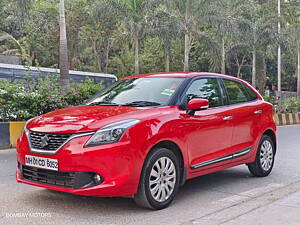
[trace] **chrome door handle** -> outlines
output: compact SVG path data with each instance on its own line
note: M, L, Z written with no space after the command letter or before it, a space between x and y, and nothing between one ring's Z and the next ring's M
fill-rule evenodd
M234 118L231 116L227 116L223 117L223 120L227 121L228 120L232 120Z
M258 114L262 114L263 111L261 110L257 110L253 113L257 115Z

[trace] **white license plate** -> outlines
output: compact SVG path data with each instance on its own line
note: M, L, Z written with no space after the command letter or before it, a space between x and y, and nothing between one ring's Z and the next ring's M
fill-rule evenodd
M29 155L25 155L25 165L27 166L31 166L44 169L53 170L58 171L58 160L54 159L46 158L42 157L38 157Z

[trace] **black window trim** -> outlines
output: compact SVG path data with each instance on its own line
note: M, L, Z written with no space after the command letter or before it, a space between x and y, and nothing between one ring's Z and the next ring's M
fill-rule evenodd
M224 100L224 96L223 95L225 94L223 89L222 84L219 77L217 76L209 75L206 75L202 76L196 76L188 80L188 82L186 86L185 86L180 94L180 97L179 97L176 105L178 105L180 109L185 110L187 109L185 105L185 94L194 81L202 79L206 79L211 78L216 79L220 90L221 98L222 105L213 107L210 107L207 109L206 110L214 109L226 106L226 104Z
M246 90L244 86L246 85L241 82L233 79L227 78L222 78L224 77L220 78L220 82L222 83L222 87L224 90L224 92L226 95L227 102L225 106L239 105L242 104L254 102L258 100L259 99L257 95L256 94L255 92L256 98L257 96L257 98L253 100L249 100L250 98L248 91ZM238 103L230 104L229 97L224 83L223 80L229 80L234 82L239 83L242 85L243 89L245 92L247 96L247 100L246 102L242 102Z

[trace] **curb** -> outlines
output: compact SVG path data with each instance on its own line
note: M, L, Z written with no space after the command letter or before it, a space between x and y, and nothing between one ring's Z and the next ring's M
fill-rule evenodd
M25 121L23 122L0 122L0 147L1 149L6 148L16 147L16 144L17 140L21 134L21 133L26 122Z
M300 124L300 113L285 113L283 114L274 114L274 119L276 123L277 126L290 125L296 124Z

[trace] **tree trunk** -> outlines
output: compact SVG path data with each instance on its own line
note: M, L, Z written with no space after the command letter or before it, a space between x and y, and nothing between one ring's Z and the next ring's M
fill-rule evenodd
M226 73L226 58L224 57L226 57L225 53L226 55L225 50L225 41L223 36L222 38L222 56L221 69L221 73L224 74Z
M165 72L169 72L170 70L170 51L171 50L167 49L165 51Z
M252 85L255 89L256 87L256 50L254 47L253 52L252 67Z
M185 46L184 63L184 70L185 72L189 71L189 63L190 45L190 37L188 32L187 27L190 21L191 9L191 0L187 0L186 3L186 8L185 21L186 25L185 38Z
M241 78L241 70L242 66L238 65L237 78Z
M108 69L109 59L110 46L111 44L109 40L108 41L106 48L105 61L105 65L104 72L107 73L108 73Z
M300 101L300 45L298 48L298 56L297 71L297 96Z
M259 92L263 95L264 95L264 91L266 82L266 67L267 69L266 62L266 57L265 53L261 53L262 54L257 54L257 70L258 80L257 85ZM263 51L265 52L267 50Z
M134 38L134 42L135 54L135 74L139 74L139 39L138 30Z
M190 40L189 42L189 35L187 34L185 34L185 47L184 62L184 71L187 72L189 71L189 55L190 51L189 44Z
M59 22L60 32L60 39L59 58L60 78L60 83L64 92L70 85L69 76L69 72L68 53L67 39L66 32L65 13L64 8L64 0L60 0L60 18Z
M78 46L79 32L78 32L75 35L75 37L73 41L72 40L72 45L69 63L70 63L70 70L73 70L75 67L76 60L77 56ZM79 31L79 27L77 27L77 30Z
M101 63L101 58L98 53L97 48L97 42L98 41L94 40L92 42L92 48L94 53L94 57L95 56L98 67L98 71L101 72L102 72Z

